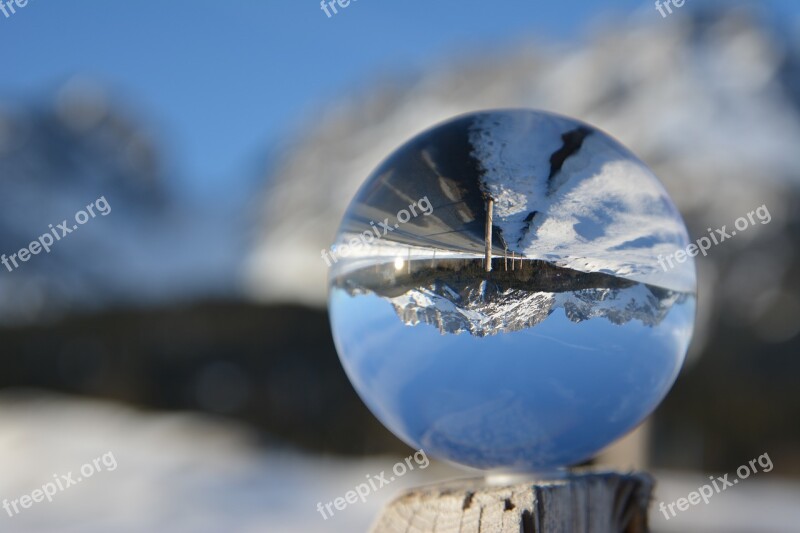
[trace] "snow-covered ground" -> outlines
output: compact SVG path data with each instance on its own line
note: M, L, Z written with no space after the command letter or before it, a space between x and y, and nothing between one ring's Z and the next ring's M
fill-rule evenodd
M316 509L317 503L331 501L371 477L388 470L402 457L374 457L366 459L319 458L297 452L259 446L247 429L232 423L191 414L148 413L113 404L35 393L4 393L0 399L0 499L15 500L70 472L79 478L82 465L111 452L117 466L112 471L104 466L90 477L55 494L52 502L40 501L12 517L0 508L0 532L223 532L366 532L384 504L407 488L460 476L457 470L434 463L425 469L412 471L325 521ZM800 520L800 484L786 481L765 472L756 476L667 522L654 508L650 518L655 531L795 533ZM655 502L676 500L701 486L708 477L698 473L655 473L659 482Z
M317 510L317 502L329 502L383 471L389 471L401 457L378 457L367 459L324 459L286 450L259 448L252 434L240 425L191 414L159 414L139 412L119 405L47 395L5 395L0 400L0 499L15 500L72 471L76 480L83 465L111 451L118 467L111 471L104 469L56 494L50 503L46 499L12 517L0 508L0 531L53 532L221 532L354 532L367 530L382 506L404 488L453 476L453 470L437 465L408 472L399 479L325 520Z

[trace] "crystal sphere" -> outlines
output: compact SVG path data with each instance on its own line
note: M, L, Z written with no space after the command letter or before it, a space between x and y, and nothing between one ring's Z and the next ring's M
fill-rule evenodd
M680 370L692 332L695 312L695 268L684 222L659 181L639 159L608 135L584 123L566 117L530 110L498 110L463 115L420 134L391 154L364 183L347 209L333 246L321 254L329 267L329 307L334 340L346 373L366 405L399 439L433 456L465 466L507 472L544 472L584 461L643 421L664 398Z

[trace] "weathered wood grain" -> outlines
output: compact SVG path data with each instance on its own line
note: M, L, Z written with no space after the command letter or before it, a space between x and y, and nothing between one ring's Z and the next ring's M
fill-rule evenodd
M465 480L415 489L399 497L387 506L373 529L374 533L640 533L648 531L647 512L653 486L653 479L647 473L628 473L577 471L562 479L532 482L501 486L488 485L484 480Z

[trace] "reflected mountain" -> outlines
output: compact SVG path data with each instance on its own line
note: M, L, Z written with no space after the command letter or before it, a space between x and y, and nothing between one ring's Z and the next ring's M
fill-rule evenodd
M601 317L618 326L637 319L646 326L655 327L666 317L673 305L682 303L691 295L602 273L588 273L560 267L544 261L501 257L493 260L492 272L486 272L482 259L399 260L393 263L382 263L358 269L332 279L332 286L345 291L352 297L367 294L374 294L386 300L405 324L415 326L421 323L436 327L443 334L460 334L465 332L477 337L508 333L533 327L542 322L558 309L562 309L568 319L575 323Z

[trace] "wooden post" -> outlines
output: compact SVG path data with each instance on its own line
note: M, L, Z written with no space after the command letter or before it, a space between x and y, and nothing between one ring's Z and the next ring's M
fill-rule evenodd
M389 504L376 523L372 533L476 533L481 532L504 533L644 533L648 531L647 512L654 483L647 473L627 473L576 471L565 478L497 486L489 485L483 480L464 480L411 490Z
M492 269L491 259L492 245L493 208L493 199L489 198L487 201L487 215L485 229L485 271L489 273Z

